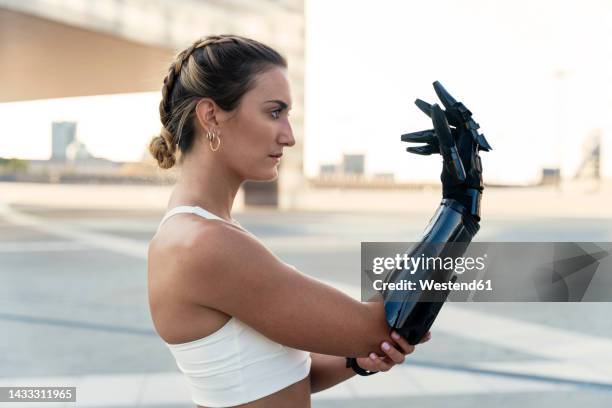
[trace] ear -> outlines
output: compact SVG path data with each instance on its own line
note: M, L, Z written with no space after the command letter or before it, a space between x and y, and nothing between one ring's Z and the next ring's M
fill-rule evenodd
M206 131L217 128L219 124L217 120L217 116L220 110L216 103L210 98L201 98L196 105L195 111L197 118L198 122L202 128Z

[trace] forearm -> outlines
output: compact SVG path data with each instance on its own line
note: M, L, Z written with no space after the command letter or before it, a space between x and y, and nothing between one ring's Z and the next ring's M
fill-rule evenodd
M411 250L408 255L412 258L432 258L436 259L457 258L463 256L469 244L479 228L477 219L464 205L453 199L443 199L441 204L432 218L421 239ZM417 344L429 329L447 296L449 291L423 291L407 294L401 291L385 290L383 294L387 322L412 344ZM389 274L386 278L386 282L400 282L404 280L409 280L415 282L419 280L433 280L441 282L455 281L456 277L453 269L430 267L422 264L413 269L398 269Z
M352 369L345 366L346 362L345 358L341 357L315 353L311 353L311 358L312 360L310 373L311 393L315 393L324 390L342 382L354 376L355 373Z

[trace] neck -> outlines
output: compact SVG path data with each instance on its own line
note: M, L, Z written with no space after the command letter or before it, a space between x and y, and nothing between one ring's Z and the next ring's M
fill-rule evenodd
M181 165L180 176L173 190L169 203L168 208L172 208L179 205L186 205L199 206L228 221L232 221L231 211L235 197L243 180L228 169L223 167L220 162L216 162L212 155L189 154L184 157Z

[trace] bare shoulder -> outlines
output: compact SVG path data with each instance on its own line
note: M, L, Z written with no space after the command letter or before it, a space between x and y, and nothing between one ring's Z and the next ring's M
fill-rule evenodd
M208 222L205 226L193 231L176 252L190 292L190 297L195 302L205 306L218 307L218 298L224 298L237 295L240 290L235 286L239 285L243 288L252 287L255 282L278 273L286 273L289 267L264 246L257 238L237 227L224 222Z
M196 220L186 217L165 227L163 240L152 242L150 250L150 267L158 271L150 291L155 299L168 298L177 299L193 308L202 307L237 318L273 341L298 349L336 355L365 355L379 345L388 329L383 313L367 306L326 284L296 270L277 257L255 237L228 223L209 220ZM202 223L197 228L189 223ZM346 342L349 338L361 340Z
M180 270L182 274L199 270L231 251L233 245L244 245L246 239L250 238L252 244L257 242L239 228L222 221L206 219L196 216L182 216L168 221L149 243L148 257L150 262L170 262L173 266L172 270Z
M255 238L238 227L222 221L203 219L195 216L177 218L166 224L150 242L148 256L150 273L162 269L164 275L171 278L176 286L182 282L185 289L193 293L196 303L205 305L208 297L222 292L224 286L220 280L238 278L245 272L245 267L249 260L281 262ZM257 268L252 274L261 270Z

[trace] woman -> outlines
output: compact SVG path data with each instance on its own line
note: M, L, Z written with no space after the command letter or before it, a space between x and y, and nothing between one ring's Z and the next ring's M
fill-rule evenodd
M382 302L361 303L327 285L302 274L273 255L261 242L232 219L231 210L238 189L244 180L274 180L278 175L278 166L284 150L296 144L288 117L291 101L285 61L276 51L256 41L238 36L208 36L177 55L164 81L160 111L162 130L150 143L150 151L162 168L170 168L179 160L182 170L168 203L168 211L149 246L148 275L150 308L157 332L167 344L190 383L194 402L201 407L237 406L254 407L310 407L310 394L326 389L364 371L387 371L395 364L401 363L415 348L388 327ZM358 356L350 368L343 356Z

